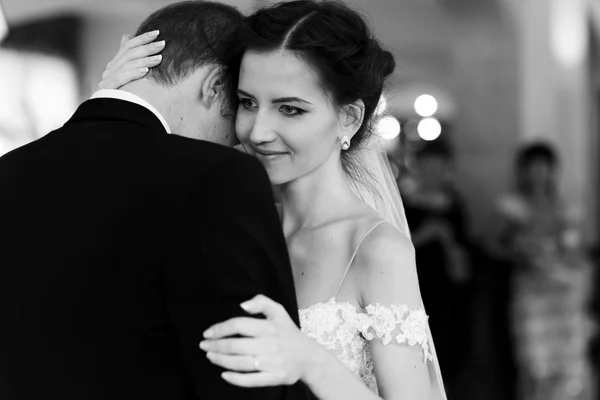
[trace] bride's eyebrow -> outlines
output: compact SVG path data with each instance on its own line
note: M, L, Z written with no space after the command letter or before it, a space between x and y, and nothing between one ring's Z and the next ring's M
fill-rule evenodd
M314 104L303 99L296 97L283 97L281 98L277 98L273 100L272 101L273 104L283 103L294 102L298 102L305 103L310 105ZM238 89L237 91L238 95L241 95L250 98L255 99L255 97L250 94L242 89Z
M254 99L254 98L255 97L250 94L240 89L238 89L237 92L240 96L241 95Z
M312 103L297 97L285 97L281 98L278 98L273 100L272 103L275 104L279 103L296 102L306 103L307 104L312 105Z

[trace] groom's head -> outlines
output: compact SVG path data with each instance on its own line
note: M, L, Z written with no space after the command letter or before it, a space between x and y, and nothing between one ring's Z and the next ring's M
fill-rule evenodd
M197 1L187 1L170 5L155 12L138 27L137 35L159 29L160 34L157 40L163 40L167 43L162 53L162 63L151 69L143 80L127 85L123 88L139 94L155 105L159 106L174 133L188 137L207 140L231 146L236 138L233 129L234 104L237 96L233 96L236 84L237 76L231 74L226 67L238 63L243 52L238 39L238 34L244 23L244 16L233 7L218 3Z

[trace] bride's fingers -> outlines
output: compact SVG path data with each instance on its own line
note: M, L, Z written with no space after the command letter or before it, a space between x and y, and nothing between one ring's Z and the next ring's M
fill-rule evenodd
M153 55L155 56L146 57L128 62L123 65L114 68L109 70L105 70L102 76L103 80L108 78L113 75L129 70L139 69L144 68L151 68L156 66L160 64L162 60L162 55Z
M122 55L128 51L128 50L143 46L153 42L158 36L160 32L157 30L141 34L132 38L128 35L123 35L121 41L119 50L111 62L114 64L114 61L119 59Z
M108 62L106 66L106 70L111 69L117 59L122 55L123 51L125 51L124 47L129 40L131 40L131 35L127 34L122 34L120 42L119 49L116 55Z
M126 71L114 74L107 78L102 80L98 85L100 89L118 89L124 85L135 80L142 78L148 73L149 69L147 68L139 68L141 69L126 70Z
M164 49L165 45L165 41L160 41L138 47L132 48L125 52L117 58L113 59L112 63L109 68L107 66L106 72L110 74L113 71L130 62L139 60L155 55ZM160 58L158 59L151 60L160 62Z
M251 337L271 336L276 333L276 329L272 322L263 319L243 317L237 317L214 325L204 332L204 337L208 339L216 339L236 335Z
M147 44L153 42L159 35L160 31L156 30L154 31L146 32L134 37L124 41L124 46L123 44L124 49L132 48Z
M127 41L131 39L131 35L127 34L123 34L121 38L120 48L121 47L127 42Z
M122 50L127 42L131 39L131 35L127 34L123 34L120 41L119 51L118 52L112 60L107 64L106 69L111 69L115 62L122 53Z
M133 48L123 54L119 60L121 64L134 60L144 58L150 56L155 55L163 50L165 46L165 40L160 41Z
M274 370L274 365L268 358L257 358L253 356L228 355L210 352L206 356L210 362L225 369L241 372L266 371ZM255 365L255 361L259 361L257 365Z
M236 355L243 356L241 355L251 356L259 354L273 354L275 349L273 345L263 340L246 338L230 338L232 339L209 340L202 341L200 344L200 348L204 351L209 352L230 355Z
M251 314L263 314L269 319L290 318L287 312L282 305L263 295L259 294L253 298L241 304L241 307L246 311Z
M157 66L162 60L162 55L154 55L156 56L147 57L129 62L119 67L114 68L110 70L106 70L102 75L102 80L99 86L105 86L101 88L117 88L137 79L144 77L150 68Z
M281 385L281 378L278 373L270 372L248 373L227 372L220 374L224 380L236 386L245 387L260 387Z

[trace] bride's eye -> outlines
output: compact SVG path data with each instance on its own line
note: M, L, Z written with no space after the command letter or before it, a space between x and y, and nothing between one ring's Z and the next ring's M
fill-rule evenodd
M301 115L305 112L305 111L297 107L286 105L282 105L279 110L284 114L288 116Z
M240 106L241 106L245 109L251 111L257 108L256 102L254 100L246 98L240 98L239 101Z

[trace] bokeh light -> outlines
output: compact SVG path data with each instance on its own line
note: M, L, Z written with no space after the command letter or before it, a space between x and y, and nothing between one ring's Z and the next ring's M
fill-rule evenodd
M438 109L438 103L436 99L432 96L427 94L423 94L418 97L415 101L414 106L416 113L422 117L429 117L435 114Z
M401 126L399 121L393 116L388 115L383 117L377 122L376 129L377 134L382 138L390 140L396 138L400 134L401 130Z
M440 122L436 118L430 117L428 118L423 118L419 123L417 128L419 136L424 140L428 141L432 141L436 139L440 136L442 129Z

